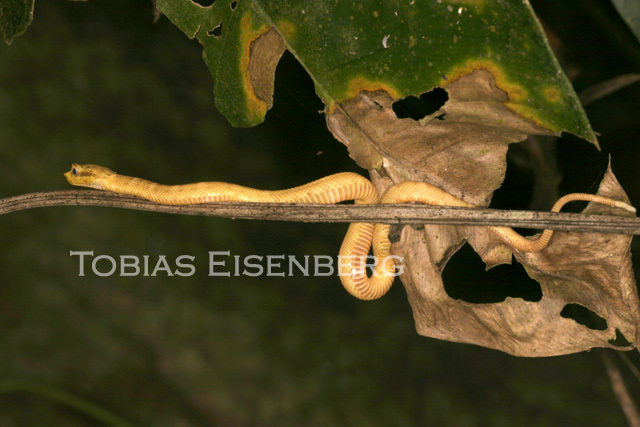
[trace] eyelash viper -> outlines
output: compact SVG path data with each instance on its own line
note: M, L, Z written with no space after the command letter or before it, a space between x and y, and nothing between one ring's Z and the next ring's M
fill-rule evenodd
M333 204L348 200L354 200L356 204L397 203L416 202L441 206L472 207L474 206L438 188L423 182L407 181L396 184L387 191L381 199L372 183L360 175L348 172L331 175L298 187L274 191L259 190L223 182L204 182L181 185L162 185L138 178L120 175L102 166L73 164L71 170L64 175L72 185L81 186L136 196L161 204L176 205L197 204L226 201L285 203L312 203ZM395 279L395 265L390 253L391 244L388 238L389 228L388 224L352 223L349 227L339 252L340 256L340 278L346 290L355 297L365 300L377 299L387 292ZM523 252L539 252L548 245L554 230L545 230L535 241L522 236L511 228L491 226L487 228L516 250ZM635 208L624 202L586 193L573 193L560 198L550 211L557 212L568 202L578 200L595 202L635 212ZM375 259L384 261L377 263L370 278L366 273L366 260L372 245Z

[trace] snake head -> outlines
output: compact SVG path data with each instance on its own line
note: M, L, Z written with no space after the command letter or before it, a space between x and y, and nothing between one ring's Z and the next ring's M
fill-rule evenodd
M98 165L81 165L73 163L70 171L64 174L65 177L70 184L77 186L81 186L99 189L105 189L106 180L111 176L115 175L115 173L109 169Z

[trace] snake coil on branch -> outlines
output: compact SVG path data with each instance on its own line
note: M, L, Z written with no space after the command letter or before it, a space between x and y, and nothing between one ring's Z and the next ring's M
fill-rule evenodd
M260 190L223 182L203 182L180 185L162 185L138 178L120 175L102 166L73 164L71 170L64 175L70 184L136 196L161 204L172 205L187 205L228 201L278 203L310 203L333 204L352 199L357 204L398 203L415 202L439 206L470 207L474 206L438 188L424 182L406 181L393 186L380 198L372 183L360 175L348 172L331 175L301 186L288 189L273 191ZM385 224L351 223L339 251L340 278L345 289L356 298L367 300L377 299L388 291L396 276L395 262L390 252L391 244L388 238L390 225ZM519 235L512 228L489 226L488 229L517 251L526 252L539 252L547 246L553 234L553 230L546 230L535 240ZM635 208L624 202L590 194L572 193L559 199L552 208L551 212L558 212L568 202L578 200L595 202L635 212ZM373 245L374 259L383 262L377 262L369 278L366 272L368 254Z

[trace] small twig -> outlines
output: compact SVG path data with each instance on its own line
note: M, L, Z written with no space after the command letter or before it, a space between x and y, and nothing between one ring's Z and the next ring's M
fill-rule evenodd
M491 225L538 229L550 229L568 231L614 233L621 234L640 234L640 219L634 217L564 213L437 207L417 204L389 205L340 205L225 202L195 205L174 206L162 205L131 196L92 190L80 191L61 191L33 193L0 199L0 215L27 209L56 206L101 206L186 215L211 216L248 219L312 222L370 222L394 224L441 224L475 226L486 226Z
M625 415L630 426L635 427L640 427L640 413L629 393L619 370L611 358L608 352L602 350L600 354L602 358L606 371L608 375L614 392Z
M640 80L640 74L636 73L626 74L617 76L589 87L579 93L579 97L583 105L587 105Z
M632 362L627 355L627 354L621 351L616 351L618 352L615 352L624 363L634 376L637 382L640 383L640 372L638 369Z

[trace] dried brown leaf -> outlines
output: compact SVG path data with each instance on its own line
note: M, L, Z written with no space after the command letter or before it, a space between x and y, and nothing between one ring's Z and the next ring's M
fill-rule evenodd
M392 228L393 252L404 259L401 279L406 289L419 333L426 336L498 349L517 356L550 356L583 351L595 347L622 347L609 342L621 336L634 346L638 332L640 305L632 273L629 248L631 236L590 233L556 233L549 247L537 255L514 252L484 228L429 225L420 230L407 226L401 230ZM327 114L328 126L336 137L348 146L351 156L362 166L370 169L372 178L381 192L398 181L413 180L431 183L468 202L480 206L488 205L493 191L501 185L506 167L505 155L509 144L520 141L530 134L554 135L506 108L507 94L496 87L492 74L485 70L478 70L445 86L450 98L433 117L444 114L444 120L419 121L397 118L391 106L395 100L385 91L363 92ZM531 302L515 297L493 304L475 304L453 299L444 290L441 273L449 258L461 247L466 239L489 267L503 263L510 263L513 256L524 266L529 275L540 283L543 294L541 301ZM571 303L581 306L607 321L605 330L592 329L561 313ZM628 199L609 169L602 183L598 194L622 200ZM623 215L620 210L590 204L584 212Z
M595 347L622 348L611 344L619 332L628 342L635 343L639 321L640 305L632 272L629 248L631 236L594 233L577 233L557 232L548 248L537 254L514 253L518 261L524 265L529 275L540 283L543 294L541 301L530 302L517 298L508 298L501 303L487 304L473 304L453 299L445 293L439 269L433 261L426 241L432 238L427 229L424 234L407 227L400 243L394 246L397 254L404 257L405 271L410 272L403 279L414 314L417 330L421 335L459 342L471 343L504 351L517 356L551 356L579 352ZM571 318L562 317L561 313L568 304L579 304L606 320L606 330L591 329ZM625 200L626 196L609 169L598 194ZM620 210L590 204L584 212L621 215Z
M392 108L394 99L384 91L362 92L355 98L344 103L334 113L327 116L328 125L334 136L348 146L350 154L359 165L370 170L384 166L384 174L394 182L412 180L429 182L475 205L487 205L492 194L502 182L506 168L505 154L510 143L521 141L529 134L554 134L526 120L505 106L508 97L505 92L496 87L493 74L481 68L445 86L450 100L434 115L444 115L443 120L434 119L425 124L410 118L398 119Z

